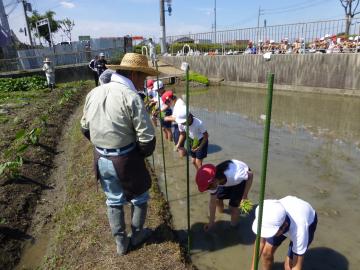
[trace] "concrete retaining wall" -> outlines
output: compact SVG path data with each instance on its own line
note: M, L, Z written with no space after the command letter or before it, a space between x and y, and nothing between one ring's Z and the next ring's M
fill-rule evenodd
M84 80L93 79L92 74L87 64L82 64L78 65L73 65L57 67L55 69L55 79L56 83L60 83L79 80ZM45 73L40 69L34 69L29 71L20 71L5 73L0 73L0 78L16 78L28 76L39 75L45 77Z
M185 61L189 63L192 70L210 77L222 77L228 84L258 87L264 87L266 80L266 74L270 71L275 72L275 83L278 88L286 90L328 92L355 95L360 95L360 54L308 54L304 55L273 55L271 61L267 62L259 55L242 55L220 56L162 57L160 60L180 68L181 62Z

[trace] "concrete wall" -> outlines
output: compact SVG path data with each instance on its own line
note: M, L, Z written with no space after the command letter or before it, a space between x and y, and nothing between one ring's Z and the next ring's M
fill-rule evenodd
M57 67L55 69L55 82L60 83L79 80L84 80L93 79L92 74L89 69L87 64L81 64L77 65L73 65ZM0 78L16 78L28 76L39 75L45 77L45 73L40 69L35 69L30 71L20 71L4 73L0 73Z
M182 61L187 61L190 65L190 69L210 77L222 77L228 84L261 87L265 86L266 80L266 74L272 70L275 74L275 83L278 88L286 90L328 92L341 93L355 95L360 95L360 54L308 54L304 55L273 55L270 62L266 62L261 55L242 55L220 56L198 56L176 57L162 57L161 60L176 67L180 67Z

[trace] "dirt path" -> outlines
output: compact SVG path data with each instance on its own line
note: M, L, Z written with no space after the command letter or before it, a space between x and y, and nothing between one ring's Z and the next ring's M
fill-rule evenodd
M33 225L29 233L32 237L28 244L21 261L17 269L151 269L187 269L192 267L185 264L183 253L173 234L170 213L157 184L157 180L154 174L150 205L148 213L147 226L154 230L153 236L141 247L131 251L125 256L117 257L114 241L111 235L106 215L105 199L101 189L97 192L92 170L92 146L81 134L79 124L83 106L79 106L77 110L71 117L63 131L63 135L58 146L58 155L55 162L56 166L51 176L50 181L55 188L44 193L36 210Z

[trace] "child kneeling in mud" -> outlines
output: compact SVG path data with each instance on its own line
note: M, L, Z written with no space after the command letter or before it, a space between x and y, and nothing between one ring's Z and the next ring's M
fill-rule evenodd
M215 214L217 206L220 213L224 211L223 199L229 199L229 205L231 216L231 226L237 226L240 213L239 212L239 208L241 201L246 200L253 181L253 173L246 163L234 159L232 160L227 160L215 166L212 164L205 164L197 171L196 178L196 182L198 186L198 190L201 192L207 191L210 193L209 210L209 223L204 225L204 230L207 231L212 228L215 223Z

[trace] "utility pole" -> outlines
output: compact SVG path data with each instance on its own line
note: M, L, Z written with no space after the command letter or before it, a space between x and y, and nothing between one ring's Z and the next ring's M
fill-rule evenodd
M259 26L260 22L260 19L261 15L264 15L264 10L260 8L262 7L259 6L258 15L257 28L259 28L260 24Z
M31 30L29 26L29 23L27 15L27 8L28 4L26 0L21 0L23 6L25 18L27 28L29 36L30 45L33 46L33 43L31 34Z
M214 41L215 45L216 43L217 37L216 39L217 34L217 30L216 15L216 0L215 0L214 7Z
M164 54L166 51L166 40L165 23L165 13L164 4L164 0L160 0L160 19L161 37L161 43L160 41L161 49L161 54Z
M261 15L264 15L264 10L259 6L258 14L257 29L257 37L256 44L258 44L259 40L259 35L260 19ZM266 27L266 24L264 20L264 27Z
M10 32L10 29L7 17L5 12L4 3L3 5L3 0L0 0L0 23L2 27L3 27L7 34L11 33Z

